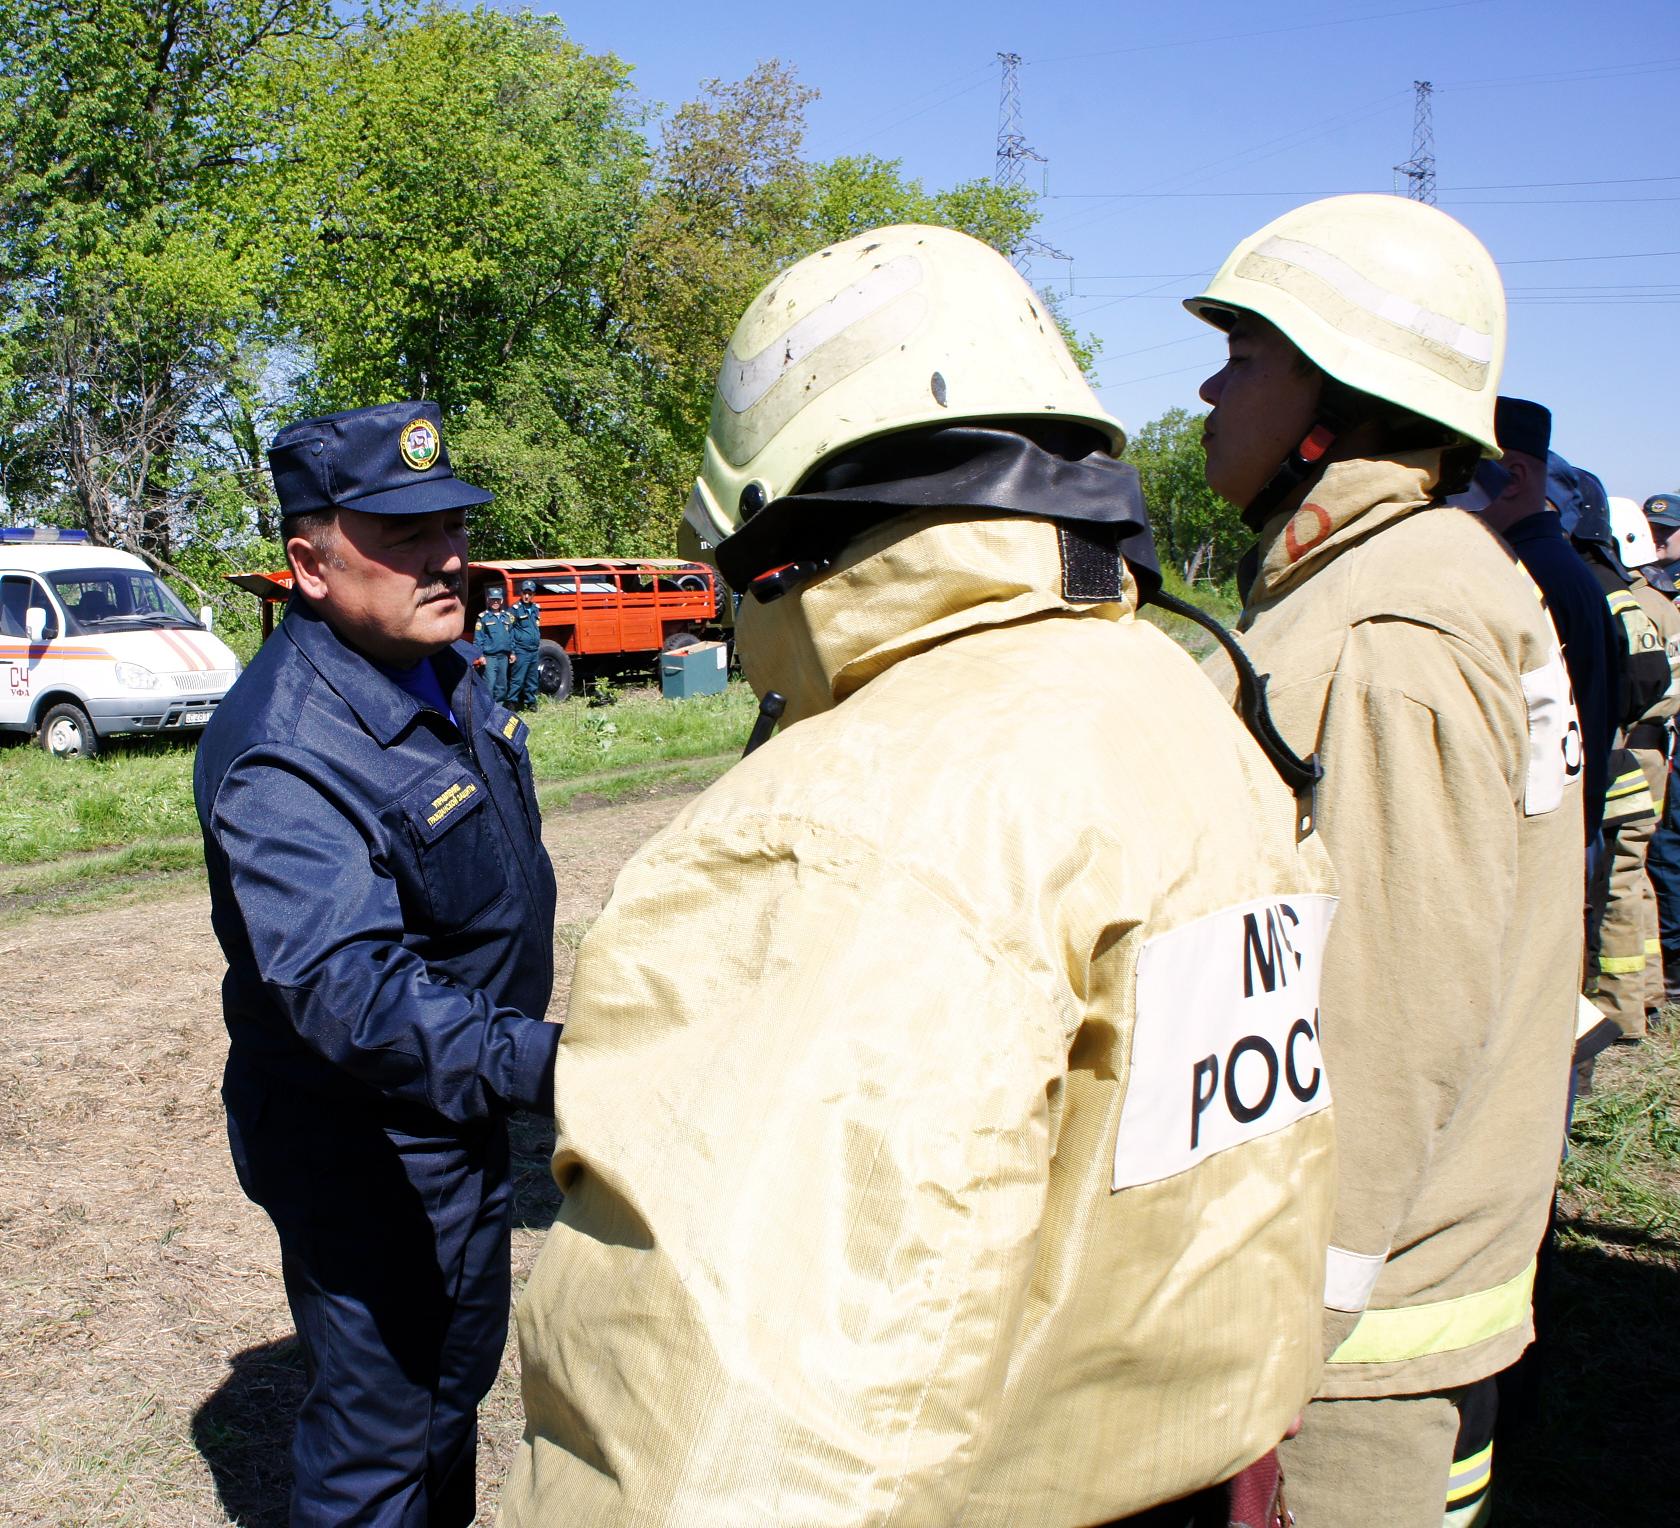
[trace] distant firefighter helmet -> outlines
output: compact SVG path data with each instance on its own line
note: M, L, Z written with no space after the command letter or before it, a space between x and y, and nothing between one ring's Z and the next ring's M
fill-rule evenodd
M1575 466L1554 452L1548 454L1546 496L1557 510L1567 533L1577 541L1599 546L1619 558L1620 550L1610 523L1608 499L1601 482L1594 473Z
M718 378L701 471L685 512L678 546L684 556L714 560L713 549L769 503L794 491L822 461L866 441L930 425L1047 418L1090 426L1102 447L1118 457L1126 442L1122 424L1104 409L1076 365L1043 301L1000 254L974 238L946 228L900 224L861 234L807 257L776 277L751 304L730 341Z
M1630 497L1612 496L1607 500L1612 533L1616 539L1619 556L1625 567L1632 569L1647 566L1656 561L1656 545L1644 513L1640 505Z
M1499 458L1493 418L1506 340L1506 300L1497 267L1486 249L1461 223L1430 205L1389 195L1346 195L1316 201L1286 213L1238 245L1202 294L1184 303L1191 313L1227 331L1240 311L1253 312L1273 324L1321 370L1351 388L1384 399L1480 445L1485 456Z

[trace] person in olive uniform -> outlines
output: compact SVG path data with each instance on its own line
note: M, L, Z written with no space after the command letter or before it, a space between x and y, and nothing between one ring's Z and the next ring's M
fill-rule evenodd
M509 703L514 709L522 710L535 707L538 697L538 653L540 642L540 613L534 597L536 588L534 581L526 580L519 585L519 597L509 615L512 640L512 664L509 688Z
M271 1218L309 1379L292 1446L291 1524L457 1527L475 1518L477 1406L494 1379L505 1343L510 1295L509 1112L550 1112L559 1027L542 1022L551 997L555 882L542 839L523 722L492 700L462 636L466 511L492 496L452 476L434 403L396 403L288 425L269 451L295 590L284 620L219 707L197 750L194 785L210 883L212 923L229 965L221 992L230 1045L222 1092L239 1183Z
M479 616L475 626L474 642L485 659L485 675L493 700L498 704L507 704L509 697L510 663L513 651L511 618L505 608L503 591L499 585L492 585L486 593L487 607Z

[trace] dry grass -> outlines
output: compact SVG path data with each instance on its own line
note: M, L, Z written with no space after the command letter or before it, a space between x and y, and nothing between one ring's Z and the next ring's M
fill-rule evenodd
M268 1220L241 1195L229 1161L218 1091L225 1043L216 993L223 965L208 926L207 898L196 892L165 901L28 921L0 931L0 1002L8 1037L0 1058L0 1524L280 1525L285 1521L286 1442L303 1380ZM559 819L548 834L561 888L555 1011L560 1018L577 938L597 912L624 857L682 805L671 797ZM520 1225L515 1237L515 1279L522 1285L556 1201L546 1169L548 1127L527 1118L516 1123ZM489 1504L521 1430L512 1352L483 1414L482 1497Z

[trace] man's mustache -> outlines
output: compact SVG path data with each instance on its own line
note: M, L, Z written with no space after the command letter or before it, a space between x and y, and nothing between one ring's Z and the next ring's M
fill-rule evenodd
M421 602L426 602L445 596L460 598L463 586L463 579L459 576L444 576L425 588L420 595Z

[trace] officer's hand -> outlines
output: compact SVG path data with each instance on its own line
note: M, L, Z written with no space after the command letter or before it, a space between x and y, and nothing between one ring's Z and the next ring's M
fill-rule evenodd
M486 659L482 654L473 659L473 666L477 669L483 670L486 666Z

